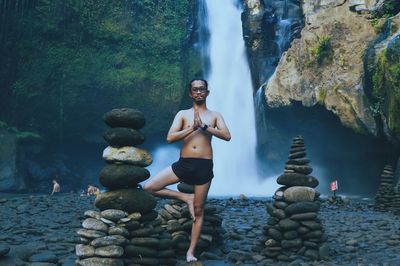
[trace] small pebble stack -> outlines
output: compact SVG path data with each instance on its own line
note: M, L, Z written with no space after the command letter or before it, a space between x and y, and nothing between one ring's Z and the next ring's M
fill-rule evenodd
M399 195L395 191L393 179L393 169L391 165L386 165L383 170L381 175L380 182L377 193L375 199L375 203L374 208L379 211L386 211L393 210L398 208L399 201Z
M171 246L172 242L171 237L161 226L161 221L157 218L158 214L154 209L156 205L156 199L140 187L139 183L149 178L150 174L145 167L152 163L152 157L148 152L135 146L144 143L144 136L138 129L142 128L145 123L144 115L138 110L128 108L114 109L104 115L103 119L107 125L112 127L105 132L104 138L110 145L103 151L103 158L107 163L100 173L100 183L107 188L107 192L99 194L95 201L95 205L100 211L86 211L82 227L78 232L82 243L76 246L76 254L79 258L75 264L85 266L92 265L106 266L139 265L176 265L175 253Z
M305 158L306 152L303 138L299 136L293 139L289 156L284 172L277 180L278 184L283 185L274 194L272 203L267 205L267 211L270 216L264 229L265 238L263 254L271 258L284 261L292 261L301 256L311 260L317 260L322 259L329 255L329 247L323 243L327 240L321 221L318 217L318 213L320 206L318 199L319 193L313 189L320 184L315 177L308 175L312 172L313 168L307 164L311 161Z
M159 211L159 215L162 221L163 226L172 236L175 249L177 253L185 253L189 247L192 224L192 220L186 204L180 201L172 200L163 206ZM197 252L208 250L214 247L217 247L222 244L222 230L221 226L222 222L222 218L216 214L217 210L215 207L207 205L206 203L204 213L204 221L200 238L197 244L196 249ZM178 191L186 193L194 193L194 189L192 185L181 183L178 186Z

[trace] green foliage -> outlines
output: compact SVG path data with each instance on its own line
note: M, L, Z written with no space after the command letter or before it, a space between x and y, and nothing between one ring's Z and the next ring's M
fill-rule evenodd
M13 83L7 100L11 106L9 112L13 114L9 122L20 128L36 131L42 131L51 136L86 134L93 132L99 132L102 125L100 118L103 113L111 108L126 106L137 108L145 112L149 110L160 123L149 130L154 130L163 126L165 113L165 123L169 123L170 112L179 106L182 94L182 42L185 36L188 5L187 1L181 0L127 0L39 0L33 10L19 22L20 35L15 47L18 59L16 78ZM157 117L154 105L162 115Z
M371 107L375 114L383 113L387 118L389 128L398 135L400 132L400 68L399 53L393 50L398 48L398 43L391 48L389 48L378 56L372 78L373 84L373 89L372 93L374 100Z
M399 29L399 25L397 23L393 23L393 21L391 21L390 28L390 35L392 35L396 33Z
M10 133L14 133L18 140L20 141L37 140L41 140L41 136L35 132L23 131L18 130L16 127L10 127L6 122L2 121L0 121L0 130L4 130L10 132Z
M327 91L325 89L321 89L317 91L317 101L320 105L324 105L327 94Z
M315 61L319 65L320 65L324 62L330 62L332 59L333 52L331 44L331 37L326 35L319 38L315 46L310 48L309 47L309 52L312 58L312 62L315 63Z
M370 20L370 22L373 28L375 33L378 34L382 33L385 27L386 21L386 19L382 19L374 18Z

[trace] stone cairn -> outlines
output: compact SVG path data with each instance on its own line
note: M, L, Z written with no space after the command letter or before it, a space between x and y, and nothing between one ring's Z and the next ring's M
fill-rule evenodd
M394 187L394 195L391 204L391 210L394 214L399 215L400 215L400 198L399 183L397 183Z
M306 153L304 139L300 136L294 138L285 168L284 173L278 177L277 183L283 186L278 189L274 194L272 203L267 205L267 211L270 216L264 229L265 241L263 244L263 253L268 257L284 261L291 261L301 256L313 260L325 259L329 254L329 248L325 242L326 238L321 220L317 217L320 206L318 199L319 194L314 188L318 186L319 182L315 177L309 175L313 169L307 164L311 161L305 157Z
M138 110L127 108L114 109L106 113L103 118L106 124L111 127L104 134L104 138L109 145L103 152L103 158L107 163L100 173L100 183L107 188L107 192L99 194L95 201L95 205L100 211L89 210L84 213L85 219L82 224L82 228L77 231L82 243L76 246L76 254L79 258L75 265L108 265L116 266L131 265L176 265L175 253L173 249L171 236L161 226L161 220L157 219L158 214L154 209L156 205L156 200L152 195L141 189L139 183L149 178L150 174L148 170L144 168L152 163L151 155L146 151L135 146L144 143L144 136L138 129L142 128L145 123L144 115Z
M162 226L172 235L173 244L177 253L182 254L186 252L190 244L190 238L192 226L192 220L186 204L180 201L172 200L170 202L165 204L159 211L159 216L162 222ZM206 205L204 212L204 221L200 237L196 247L196 251L202 252L218 246L223 243L221 226L222 222L222 218L217 215L217 210L215 207ZM178 186L178 191L186 193L194 193L194 187L191 185L180 183Z
M393 169L391 165L386 165L381 175L379 187L375 199L375 203L374 208L379 211L392 211L397 214L400 214L400 195L399 190L395 189L393 177L394 177Z

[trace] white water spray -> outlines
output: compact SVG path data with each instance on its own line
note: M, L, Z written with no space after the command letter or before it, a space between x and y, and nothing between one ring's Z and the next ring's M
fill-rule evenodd
M221 196L236 196L242 193L248 196L265 196L270 195L276 190L277 186L275 179L260 175L257 171L256 144L256 131L252 84L244 43L242 36L241 11L235 4L236 0L206 0L210 38L208 46L211 69L207 78L210 90L210 95L207 99L207 104L210 109L221 113L230 130L232 138L229 143L213 137L214 163L214 177L210 191L210 195Z

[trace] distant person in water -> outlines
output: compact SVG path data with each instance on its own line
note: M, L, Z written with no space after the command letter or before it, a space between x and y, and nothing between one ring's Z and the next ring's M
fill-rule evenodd
M94 195L96 195L97 196L100 192L99 188L96 187L92 185L88 185L87 192L87 196Z
M55 193L59 193L60 191L60 187L59 183L55 180L52 181L53 185L53 189L51 195L53 195Z
M228 141L232 138L222 116L217 112L212 111L207 108L206 99L209 95L208 84L206 80L200 79L194 79L189 84L189 95L193 101L193 107L187 110L181 110L176 115L167 136L167 143L183 140L183 144L180 154L179 160L159 173L145 184L144 189L150 192L155 196L178 199L186 203L192 217L193 221L190 246L186 255L186 260L189 262L198 260L194 255L195 248L200 235L203 222L204 206L213 176L213 168L211 140L212 136ZM194 195L168 189L165 187L171 184L177 183L180 181L189 184L194 185Z

